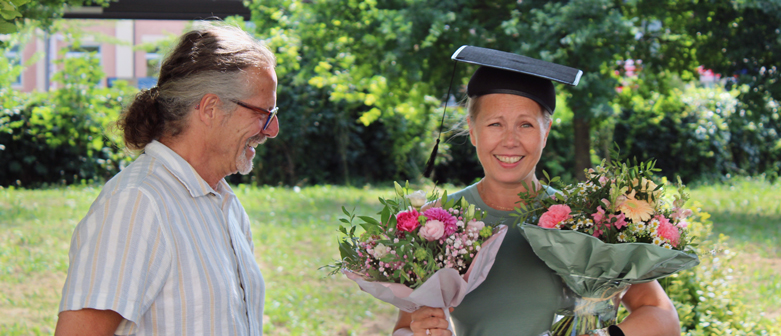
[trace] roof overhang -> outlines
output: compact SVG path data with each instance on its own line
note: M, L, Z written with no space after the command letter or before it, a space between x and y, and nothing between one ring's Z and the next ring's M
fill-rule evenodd
M74 7L65 10L63 17L69 19L135 19L168 20L202 20L219 18L223 19L229 16L241 16L246 20L250 19L250 10L244 5L242 0L113 0L107 7L95 6Z

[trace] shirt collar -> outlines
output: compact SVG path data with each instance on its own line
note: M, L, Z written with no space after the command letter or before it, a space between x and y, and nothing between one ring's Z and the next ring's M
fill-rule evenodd
M190 164L179 155L168 147L154 139L153 141L146 145L143 152L160 161L163 166L174 176L178 179L194 198L207 195L211 193L221 196L226 193L233 193L223 178L216 184L219 192L210 187L207 183Z

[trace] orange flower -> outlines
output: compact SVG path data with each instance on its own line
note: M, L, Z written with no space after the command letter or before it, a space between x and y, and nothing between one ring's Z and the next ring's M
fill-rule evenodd
M627 199L619 206L619 210L628 218L632 219L632 222L637 223L642 221L646 221L650 219L654 211L652 206L648 202L641 200L635 199L635 193L634 189L630 194L627 195Z

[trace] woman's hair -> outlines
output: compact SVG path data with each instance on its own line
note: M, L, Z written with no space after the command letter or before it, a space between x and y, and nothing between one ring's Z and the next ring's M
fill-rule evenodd
M164 136L176 136L182 132L190 109L197 104L205 94L211 93L217 95L222 100L238 100L248 97L255 89L247 73L251 68L276 67L276 59L270 50L239 28L225 25L217 25L213 24L184 33L177 45L166 57L162 64L157 86L147 90L142 90L131 104L121 115L117 123L119 129L123 131L125 145L132 150L140 150L152 141Z
M466 118L470 118L473 122L476 118L478 113L478 97L468 97L466 102L467 114ZM546 125L549 124L552 119L552 114L548 110L544 108L538 103L537 103L543 115L544 120Z
M467 110L467 114L464 117L458 124L453 127L453 130L458 130L454 136L468 136L469 132L468 127L465 127L470 119L473 121L476 119L478 112L478 97L467 97L465 103L464 103ZM540 105L538 104L543 115L545 126L549 125L553 115Z

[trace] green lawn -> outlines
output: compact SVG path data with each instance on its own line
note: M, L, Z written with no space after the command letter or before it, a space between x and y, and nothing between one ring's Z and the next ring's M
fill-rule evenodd
M755 304L759 311L770 317L781 318L781 180L772 185L763 179L736 178L725 184L698 187L691 192L692 199L701 203L704 210L712 215L713 227L713 234L723 234L729 236L729 246L739 253L740 264L735 265L739 272L739 281L746 286L745 301Z
M360 291L356 285L342 276L329 277L319 267L337 258L336 235L342 205L366 215L380 208L377 196L391 196L392 189L316 186L295 190L287 188L236 186L235 191L252 218L256 255L264 275L267 290L264 333L268 335L388 335L395 319L395 309ZM20 190L0 189L0 335L23 335L52 334L56 322L57 306L68 263L67 253L72 231L98 193L100 188L83 186L43 190ZM732 235L729 246L740 253L744 272L737 280L750 285L747 297L757 301L757 310L777 315L781 310L781 251L779 247L781 240L781 184L771 185L763 180L736 180L727 185L701 187L692 191L693 197L701 202L703 209L713 215L714 232Z

